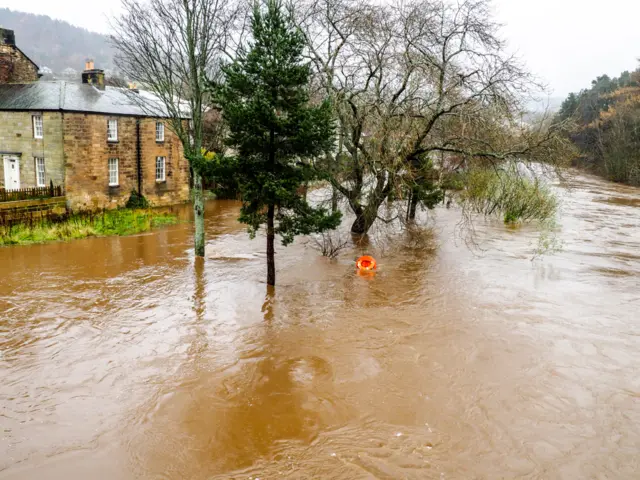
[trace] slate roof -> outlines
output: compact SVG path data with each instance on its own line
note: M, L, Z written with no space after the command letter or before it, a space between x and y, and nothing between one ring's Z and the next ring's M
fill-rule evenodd
M104 91L98 89L91 85L61 81L48 82L42 81L28 84L0 84L0 111L61 111L118 115L154 117L168 117L165 107L151 93L143 91L136 93L126 89L106 86ZM185 114L185 119L190 116Z

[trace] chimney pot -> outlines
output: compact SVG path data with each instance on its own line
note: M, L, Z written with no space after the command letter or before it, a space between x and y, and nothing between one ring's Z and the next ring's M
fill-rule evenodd
M88 60L85 64L85 70L82 74L82 83L91 85L100 90L105 90L105 79L104 70L98 69L95 68L93 60Z

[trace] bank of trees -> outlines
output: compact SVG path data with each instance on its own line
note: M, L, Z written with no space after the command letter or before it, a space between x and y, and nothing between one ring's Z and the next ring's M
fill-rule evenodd
M384 3L364 0L309 0L296 3L296 15L307 40L309 59L315 67L315 83L333 103L341 141L339 150L330 152L318 162L335 188L345 197L355 216L351 232L364 235L380 217L380 206L390 198L405 197L408 220L414 219L418 203L430 208L439 199L438 190L450 172L476 165L484 167L518 161L558 164L566 158L565 152L555 149L560 145L561 125L547 123L535 126L522 124L523 99L537 87L535 80L514 56L509 55L505 44L498 34L498 25L491 19L490 4L484 0L453 2L437 0L415 0Z
M633 72L625 71L617 79L603 75L592 81L591 87L577 93L571 93L563 103L558 114L558 121L570 120L574 122L574 126L570 133L570 138L581 151L580 165L588 167L614 181L640 186L640 69Z
M253 11L253 34L246 21L232 22L230 12L242 12L223 0L160 0L175 3L177 11L184 13L181 25L203 28L202 17L196 20L183 5L209 5L207 12L217 12L214 33L224 40L207 41L208 33L195 45L174 47L170 41L149 39L146 32L153 29L139 3L132 3L121 32L121 50L142 82L163 93L166 84L181 86L164 93L165 104L185 97L197 111L219 112L223 121L214 129L234 155L216 155L213 167L199 149L207 139L184 135L195 178L204 170L219 180L232 176L231 184L240 189L244 206L242 217L254 231L265 223L269 234L294 226L295 234L307 231L284 215L278 217L278 194L302 207L296 213L312 213L299 186L319 178L326 180L333 190L331 210L336 214L340 197L353 215L351 232L364 236L376 222L415 221L419 208L431 208L442 200L444 189L466 188L464 182L479 176L460 174L477 168L497 172L518 172L508 165L537 162L557 168L570 156L563 120L546 118L534 125L523 122L524 104L540 86L519 61L509 53L491 16L490 0L449 1L445 0L302 0L286 3L274 0L259 1ZM303 71L293 82L286 69L287 60L279 55L283 44L263 41L256 32L256 8L276 8L285 14L297 46L295 66ZM255 182L258 177L273 177L273 155L277 148L292 170L278 172L293 180L275 189ZM179 75L155 58L182 56L189 61L178 66ZM314 129L328 133L320 140L298 142ZM322 111L326 119L312 117L297 117L299 111ZM174 18L169 8L155 8L153 16ZM270 97L262 94L266 84L285 93ZM229 49L228 39L239 40L246 49ZM225 75L217 75L222 55L227 55ZM189 35L175 29L166 31L167 39L178 34L189 40ZM197 134L199 121L190 126ZM260 45L260 56L251 52ZM139 45L143 55L132 48Z

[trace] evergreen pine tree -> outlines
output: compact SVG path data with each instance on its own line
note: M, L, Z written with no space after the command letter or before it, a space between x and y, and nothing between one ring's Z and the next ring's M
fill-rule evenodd
M241 50L235 62L223 68L225 82L214 87L215 95L229 129L227 144L238 154L233 164L243 203L239 220L248 225L250 234L254 236L259 228L266 223L267 247L268 285L275 285L275 234L281 235L283 246L291 243L296 235L314 233L337 227L340 221L340 213L329 214L325 209L311 206L299 192L302 186L317 177L307 160L332 148L334 144L334 128L330 104L326 101L319 105L310 104L310 65L303 62L304 38L279 0L259 0L254 5L251 22L253 39L248 48Z

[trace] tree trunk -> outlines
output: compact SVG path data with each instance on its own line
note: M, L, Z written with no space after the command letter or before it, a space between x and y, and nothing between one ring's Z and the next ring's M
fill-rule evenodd
M414 189L411 196L411 199L409 207L408 218L409 221L415 221L416 216L416 212L419 199L419 197L418 192Z
M275 286L276 275L275 272L275 250L274 246L275 236L274 220L275 212L275 206L272 204L268 206L267 225L267 284L270 286Z
M340 126L339 133L339 141L338 152L337 156L333 157L333 161L330 168L335 178L336 173L339 169L338 162L341 160L343 151L344 143L344 131L341 124ZM332 184L332 193L331 208L334 215L338 210L338 206L339 192L337 188Z
M196 257L194 267L195 278L194 301L194 308L197 320L203 320L206 309L206 291L205 268L205 260L201 257Z
M337 188L333 185L332 190L331 209L332 213L336 213L338 210L338 192Z
M369 230L372 226L375 221L376 215L370 215L366 208L360 212L356 213L356 218L352 225L351 229L351 233L359 235L363 235L367 234Z
M193 178L193 205L194 211L195 233L194 237L195 253L196 257L204 257L205 253L205 240L204 217L204 199L201 175L194 169Z

